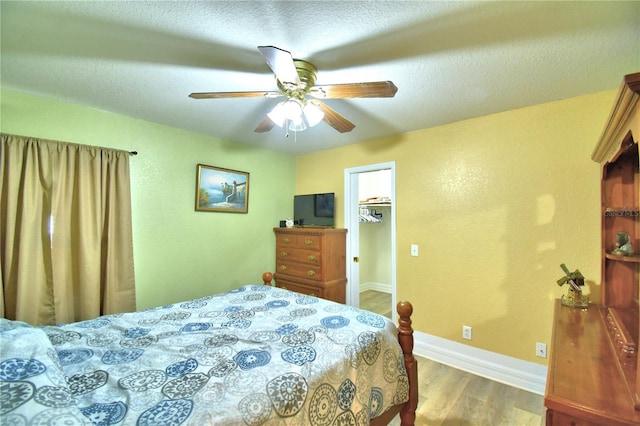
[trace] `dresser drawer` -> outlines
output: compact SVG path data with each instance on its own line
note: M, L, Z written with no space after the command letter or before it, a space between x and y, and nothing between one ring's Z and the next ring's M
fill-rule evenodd
M311 250L289 249L285 247L278 247L276 250L277 260L298 262L313 263L311 264L321 265L321 261L322 253L319 251Z
M280 279L276 282L276 286L284 289L307 295L319 297L325 297L322 293L322 289L317 287L309 286Z
M596 423L584 420L556 411L551 410L547 410L546 415L546 426L601 426L601 423Z
M316 281L322 281L322 269L317 265L306 264L287 261L283 261L278 258L276 266L276 272L280 274L291 275L289 276L304 278Z
M291 247L295 248L310 249L321 250L321 245L322 237L317 235L307 235L303 234L299 235L283 233L281 234L276 234L276 246L282 248Z

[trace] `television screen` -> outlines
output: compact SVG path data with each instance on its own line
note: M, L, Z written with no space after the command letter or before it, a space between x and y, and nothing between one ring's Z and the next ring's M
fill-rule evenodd
M335 197L335 193L323 193L319 194L294 195L294 224L298 226L314 227L334 227Z

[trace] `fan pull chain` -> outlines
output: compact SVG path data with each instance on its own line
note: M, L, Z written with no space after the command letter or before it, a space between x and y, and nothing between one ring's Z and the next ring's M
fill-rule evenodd
M287 119L286 118L284 122L285 134L285 138L288 138L289 136L289 120ZM294 130L294 143L297 143L297 132L298 131Z

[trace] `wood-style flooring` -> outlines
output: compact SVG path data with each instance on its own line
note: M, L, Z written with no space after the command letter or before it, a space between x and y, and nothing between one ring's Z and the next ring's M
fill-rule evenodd
M360 302L359 303L360 308L368 310L379 314L391 319L392 317L392 294L373 290L367 290L359 293Z
M545 412L543 396L516 388L459 370L422 357L417 356L419 371L419 399L415 426L494 426L498 425L511 426L545 426ZM391 295L368 290L360 294L360 307L386 316L388 309L390 317ZM400 426L399 416L389 423L393 426Z
M545 426L543 396L529 392L503 384L417 356L418 365L419 397L416 419L416 426L524 426ZM397 415L389 425L400 426L400 419Z

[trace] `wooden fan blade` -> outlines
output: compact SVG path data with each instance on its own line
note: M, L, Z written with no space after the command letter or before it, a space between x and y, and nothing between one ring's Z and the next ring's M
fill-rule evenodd
M371 98L394 97L398 89L391 81L381 81L377 82L370 82L328 85L316 85L311 88L309 95L320 99L343 98Z
M260 133L267 132L271 130L275 125L275 124L269 117L265 117L265 119L258 125L254 131Z
M202 99L225 98L235 98L258 97L275 97L284 95L280 92L270 91L238 91L236 92L210 92L192 93L188 96L195 99Z
M320 108L324 113L323 120L332 127L341 133L349 132L356 126L337 112L325 104L321 102L314 101Z
M282 83L292 83L297 86L300 82L297 70L290 52L273 46L259 46L258 48L262 54L265 60L277 78Z

